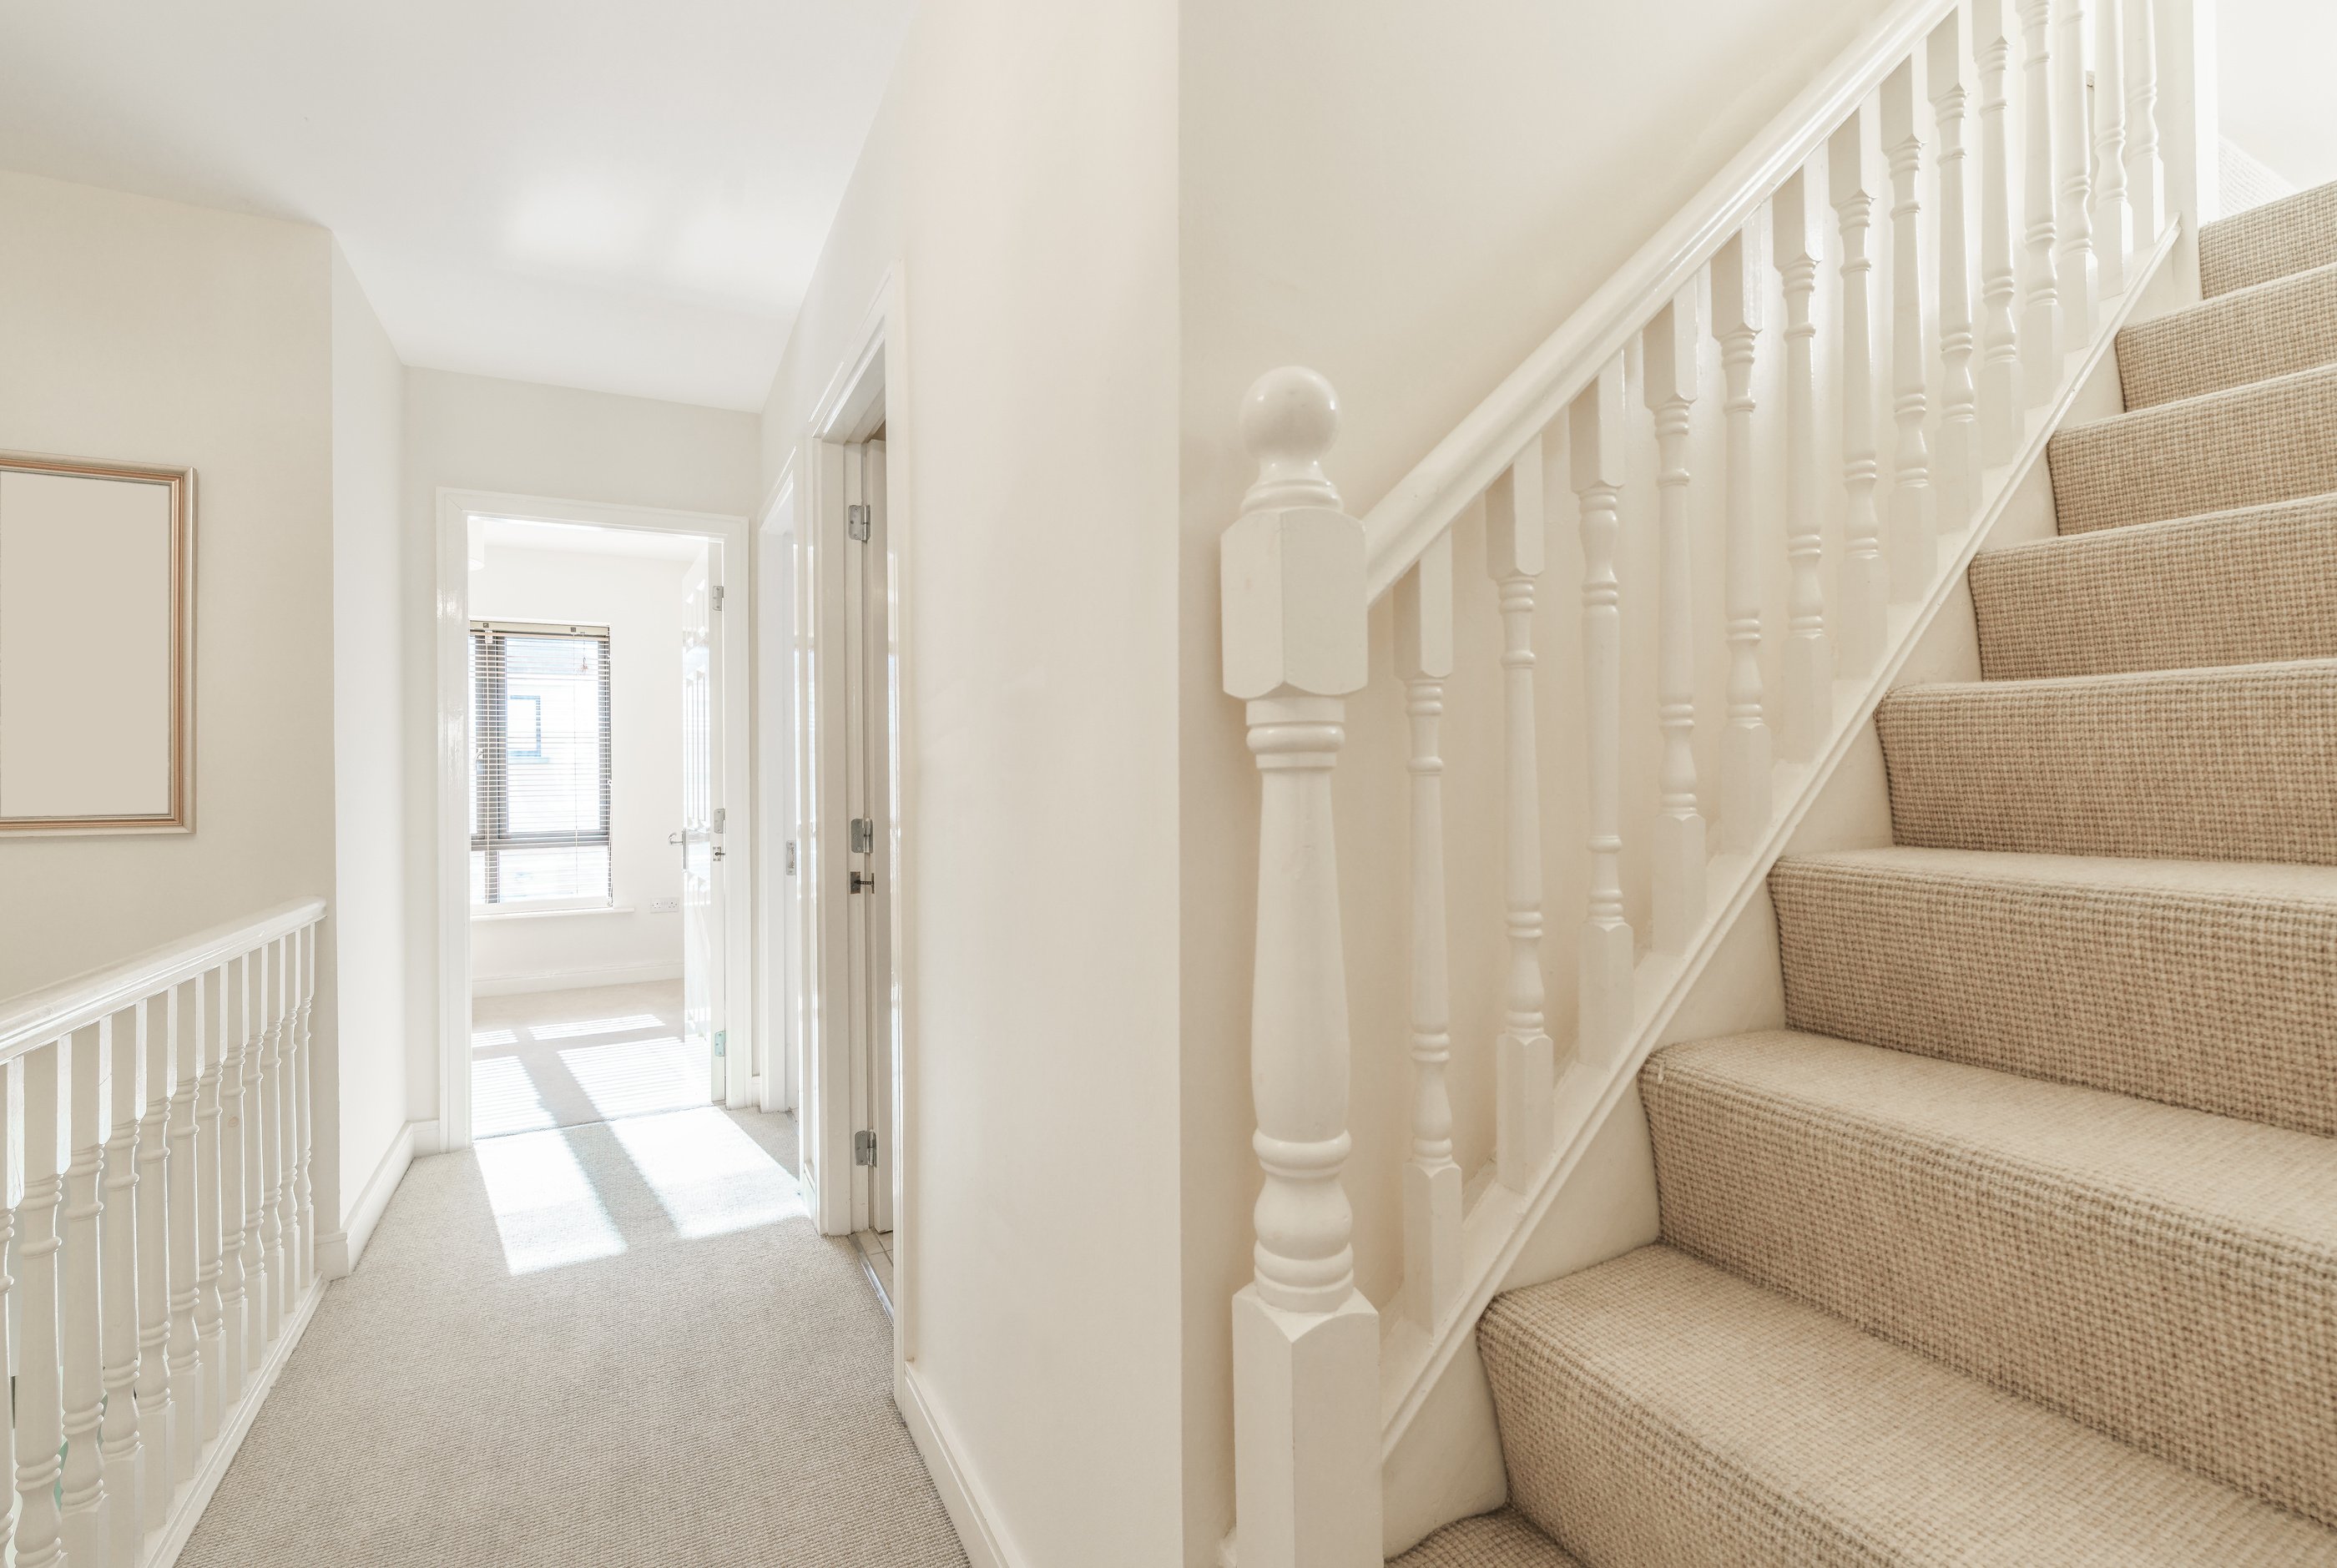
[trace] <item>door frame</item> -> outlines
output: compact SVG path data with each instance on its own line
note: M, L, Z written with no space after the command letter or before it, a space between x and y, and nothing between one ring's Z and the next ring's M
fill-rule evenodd
M471 710L466 654L470 623L469 531L473 519L504 519L696 536L709 541L709 578L722 589L719 635L715 643L722 760L718 774L725 819L725 860L739 871L722 878L726 1051L730 1106L752 1105L756 977L752 962L753 797L750 783L755 738L749 701L751 599L748 520L743 517L440 487L436 492L434 839L437 972L437 1098L442 1148L455 1150L471 1145L472 978L467 831Z

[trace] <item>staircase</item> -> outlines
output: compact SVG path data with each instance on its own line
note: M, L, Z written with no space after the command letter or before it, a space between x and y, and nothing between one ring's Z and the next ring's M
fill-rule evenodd
M1895 689L1874 715L1889 774L1893 848L1785 858L1771 872L1790 1027L1660 1049L1638 1075L1657 1171L1662 1240L1608 1263L1496 1298L1477 1329L1508 1467L1510 1507L1446 1527L1396 1561L1407 1568L1682 1568L1697 1564L2337 1564L2337 185L2207 226L2198 244L2205 303L2117 336L2125 414L2058 431L2048 447L2058 538L1977 554L1969 570L1984 680Z

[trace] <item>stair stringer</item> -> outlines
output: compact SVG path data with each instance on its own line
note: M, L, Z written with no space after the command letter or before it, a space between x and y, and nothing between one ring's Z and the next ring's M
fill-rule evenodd
M1836 704L1851 719L1814 765L1778 767L1775 781L1784 807L1756 854L1716 857L1707 868L1716 915L1677 966L1639 965L1640 1027L1595 1102L1561 1085L1559 1103L1589 1108L1560 1119L1551 1157L1527 1194L1472 1190L1463 1246L1472 1289L1435 1335L1393 1324L1383 1341L1383 1549L1393 1557L1446 1524L1499 1506L1508 1495L1489 1386L1475 1348L1475 1325L1493 1296L1585 1270L1657 1239L1655 1171L1636 1079L1648 1057L1667 1044L1784 1025L1783 973L1765 873L1781 855L1891 844L1889 795L1873 716L1882 697L1896 686L1980 679L1977 623L1965 571L1979 550L2054 537L2056 529L2046 443L2060 426L2124 412L2114 341L2120 327L2200 303L2195 268L2172 265L2183 231L2172 225L2155 248L2133 263L2134 286L2110 307L2062 394L2031 417L2024 440L1994 500L1959 541L1938 582L1917 605L1892 607L1888 656L1872 678L1836 682Z

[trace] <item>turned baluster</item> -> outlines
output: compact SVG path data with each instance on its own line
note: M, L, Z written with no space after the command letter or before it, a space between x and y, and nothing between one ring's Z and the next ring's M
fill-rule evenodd
M1452 549L1450 531L1441 535L1397 585L1394 608L1396 666L1406 686L1411 733L1411 821L1413 1147L1403 1175L1405 1252L1403 1310L1415 1324L1433 1329L1458 1299L1463 1176L1452 1157L1452 1113L1447 1079L1451 1048L1440 725L1445 682L1452 671Z
M1658 449L1658 701L1663 745L1659 774L1660 815L1656 825L1654 944L1663 953L1683 953L1705 913L1706 826L1699 809L1693 736L1695 722L1694 549L1689 513L1687 445L1692 404L1697 387L1697 288L1692 284L1680 290L1643 332L1644 401L1654 415Z
M2024 46L2024 102L2021 130L2024 155L2023 196L2026 227L2019 340L2023 379L2031 405L2043 405L2058 393L2064 345L2056 248L2052 60L2049 34L2049 0L2017 0Z
M1509 956L1503 1028L1496 1043L1496 1165L1498 1180L1511 1191L1523 1192L1550 1151L1556 1063L1554 1044L1546 1030L1540 949L1543 931L1540 814L1532 633L1535 579L1544 568L1546 552L1542 443L1538 435L1485 495L1488 572L1497 585L1505 640L1501 659L1505 708L1505 903Z
M15 1205L22 1201L17 1192L15 1160L19 1154L15 1128L20 1102L18 1084L21 1069L15 1062L0 1063L0 1376L16 1364L10 1296L15 1281L6 1271L10 1246L15 1238ZM13 1486L17 1465L16 1411L0 1410L0 1464ZM5 1555L11 1538L12 1518L0 1510L0 1557Z
M316 1231L309 1165L311 1154L311 1017L314 998L317 928L312 922L298 934L298 1003L295 1014L295 1070L289 1081L292 1098L293 1205L298 1234L298 1286L303 1292L316 1279Z
M1880 665L1886 626L1888 581L1880 547L1880 521L1874 494L1880 472L1873 427L1873 348L1870 323L1869 278L1873 265L1865 251L1873 200L1868 182L1862 108L1830 137L1828 151L1830 190L1841 236L1841 393L1845 495L1845 559L1841 571L1838 649L1842 674L1855 677L1872 674Z
M19 1497L15 1535L15 1568L52 1568L62 1560L63 1527L56 1490L62 1471L60 1451L64 1439L59 1212L63 1193L60 1154L61 1088L73 1045L62 1041L40 1047L23 1057L24 1187L18 1211L17 1261L23 1275L19 1293L20 1341L16 1348L15 1483Z
M1773 753L1761 668L1763 540L1755 505L1754 371L1761 321L1764 278L1755 248L1742 229L1724 245L1712 262L1713 333L1720 346L1725 377L1725 608L1728 649L1727 723L1722 737L1721 835L1724 849L1750 852L1770 820Z
M138 1183L141 1172L140 1118L145 1098L142 1074L148 1008L142 1006L113 1014L110 1040L110 1105L103 1154L103 1206L100 1216L103 1413L100 1446L106 1483L106 1531L112 1562L134 1568L146 1524L145 1462L138 1400L143 1315L139 1298Z
M64 1460L62 1479L63 1532L68 1563L84 1565L111 1563L105 1475L101 1434L104 1393L102 1363L100 1218L103 1209L104 1105L102 1098L106 1037L113 1028L134 1029L134 1008L74 1032L71 1046L69 1102L72 1159L66 1170L60 1324L64 1350Z
M242 1204L240 1252L243 1273L243 1375L247 1379L256 1377L264 1362L268 1342L269 1280L264 1239L265 1186L263 1094L268 1079L272 991L269 979L274 954L264 945L247 955L247 1003L238 1105L241 1164L239 1174Z
M1621 723L1622 651L1617 553L1619 531L1619 494L1625 481L1626 394L1623 359L1610 359L1569 408L1569 464L1579 502L1584 568L1582 599L1586 807L1591 869L1589 905L1579 945L1579 1048L1586 1062L1611 1066L1621 1054L1633 1016L1634 933L1625 919L1620 870Z
M2154 245L2167 218L2156 110L2158 93L2154 0L2126 0L2123 70L2126 98L2124 162L2126 191L2135 246Z
M2124 294L2127 287L2127 260L2135 240L2126 169L2127 98L2125 87L2123 0L2096 0L2096 32L2094 229L2100 291L2105 299Z
M1919 179L1921 146L1915 122L1912 58L1902 63L1885 79L1880 93L1882 133L1892 188L1892 365L1895 438L1888 560L1891 599L1921 599L1937 570L1938 537L1927 429L1929 413L1928 368L1922 318Z
M2015 268L2009 169L2007 83L2010 45L2004 25L2004 0L1974 0L1973 23L1980 45L1982 178L1981 213L1981 360L1979 392L1981 458L1990 466L2010 463L2024 433L2027 405L2023 396L2021 351L2016 321L2019 285Z
M204 1368L198 1323L200 1296L199 1276L197 1087L204 1052L204 977L182 982L176 989L176 1026L171 1041L173 1077L168 1108L169 1155L166 1209L169 1325L168 1369L174 1400L170 1447L172 1485L191 1482L203 1443Z
M2091 146L2085 60L2086 0L2053 0L2057 27L2053 51L2056 75L2054 145L2059 180L2058 285L2065 332L2064 351L2083 348L2091 333L2099 290L2093 234L2090 164Z
M1261 775L1256 961L1252 996L1251 1076L1262 1185L1255 1209L1255 1280L1233 1299L1237 1549L1244 1568L1377 1562L1381 1545L1378 1317L1354 1283L1351 1210L1341 1179L1348 1152L1349 1039L1330 774L1344 738L1345 696L1364 687L1368 672L1364 528L1344 512L1319 461L1336 435L1336 398L1320 375L1293 366L1266 374L1246 394L1241 432L1261 471L1221 544L1225 687L1246 704L1249 742Z
M1827 626L1823 579L1823 516L1817 453L1815 328L1813 302L1822 249L1822 209L1810 191L1807 171L1797 169L1772 200L1773 240L1785 302L1785 462L1789 575L1788 638L1785 649L1778 742L1783 755L1789 761L1813 761L1833 725L1833 651Z
M221 967L222 1002L218 1011L221 1056L216 1092L217 1158L204 1163L217 1172L219 1227L216 1266L221 1351L215 1360L205 1344L206 1364L219 1366L220 1411L206 1410L206 1435L217 1432L220 1421L240 1398L248 1374L257 1364L247 1360L247 1301L243 1240L245 1217L244 1153L244 1078L248 1020L251 1008L254 955L247 954ZM202 1219L208 1227L211 1216L207 1205Z
M289 1101L284 1086L290 1062L290 975L297 939L288 937L268 944L269 1022L264 1039L265 1066L261 1087L261 1237L266 1274L265 1326L268 1340L272 1343L281 1331L288 1293L285 1263L285 1209L289 1174L285 1154L285 1115Z
M171 1326L166 1261L169 1164L172 1153L167 1135L174 1033L180 1023L174 993L166 989L147 999L142 1048L143 1108L137 1133L136 1225L138 1337L136 1391L142 1457L139 1494L143 1501L142 1529L156 1529L167 1521L172 1483L171 1458L176 1415L173 1386L167 1359Z
M1975 337L1970 271L1967 156L1964 142L1967 99L1961 12L1952 9L1928 39L1927 85L1940 134L1940 317L1943 385L1936 490L1939 530L1960 531L1970 525L1980 490L1980 459L1974 362Z

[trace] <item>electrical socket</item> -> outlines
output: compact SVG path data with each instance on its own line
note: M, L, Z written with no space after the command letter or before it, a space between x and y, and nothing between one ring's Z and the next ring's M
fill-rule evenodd
M671 912L679 910L680 901L678 897L662 897L651 899L649 907L650 912Z

